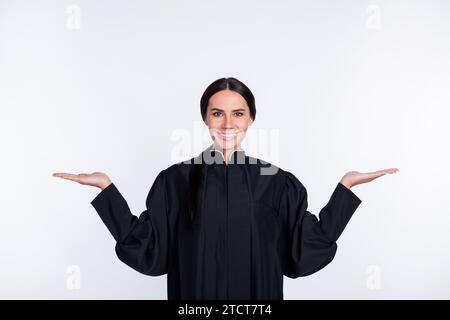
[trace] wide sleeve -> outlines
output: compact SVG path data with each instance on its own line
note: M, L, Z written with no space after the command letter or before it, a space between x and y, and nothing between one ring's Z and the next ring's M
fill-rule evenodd
M307 190L303 185L292 173L285 171L285 182L280 201L279 214L283 231L281 237L281 263L284 275L293 278L310 275L320 270L333 260L337 250L337 241L361 201L351 190L339 182L336 186L327 204L320 210L319 219L313 214L308 211Z
M168 211L166 191L166 181L164 169L156 177L146 199L146 208L139 217L134 216L130 210L126 201L120 193L116 186L112 183L100 192L91 202L91 203L110 232L116 241L115 250L117 255L120 260L132 268L146 275L155 276L166 274L168 270L168 252L169 240Z

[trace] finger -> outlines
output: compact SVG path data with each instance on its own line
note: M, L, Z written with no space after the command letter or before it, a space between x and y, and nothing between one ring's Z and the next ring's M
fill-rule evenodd
M362 173L362 175L366 178L376 178L386 174L386 172L382 171L378 171L374 172Z
M365 176L363 177L370 180L370 181L379 177L383 176L387 174L394 174L398 172L399 171L398 168L388 168L390 169L385 169L367 173L363 174Z
M79 182L79 176L75 174L61 173L58 173L54 174L54 176L74 181Z
M391 168L387 169L381 170L387 173L395 173L399 171L398 168Z
M394 174L400 171L399 170L398 168L389 168L391 169L386 169L387 173L392 174Z
M384 169L386 170L381 170L378 172L382 172L384 174L394 174L398 172L398 170L394 169Z
M56 173L54 173L51 175L55 177L59 177L61 178L66 176L67 175L69 174L67 173L60 172Z
M370 174L376 175L378 176L380 174L385 174L390 173L388 174L397 173L399 170L396 168L388 168L390 169L385 169L372 172L367 173Z

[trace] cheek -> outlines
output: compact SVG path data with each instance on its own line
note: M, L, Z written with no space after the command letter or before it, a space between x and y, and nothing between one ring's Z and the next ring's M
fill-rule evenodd
M247 131L247 130L249 126L249 121L247 120L237 121L237 126L238 126L240 130L245 131L243 132Z
M207 123L208 127L212 128L216 128L220 126L220 121L218 119L211 117L208 120L207 118Z

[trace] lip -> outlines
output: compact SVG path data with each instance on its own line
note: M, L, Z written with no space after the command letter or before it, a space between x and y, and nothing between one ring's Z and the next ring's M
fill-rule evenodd
M228 141L232 140L238 135L235 133L227 134L219 132L219 137L220 135L222 139Z

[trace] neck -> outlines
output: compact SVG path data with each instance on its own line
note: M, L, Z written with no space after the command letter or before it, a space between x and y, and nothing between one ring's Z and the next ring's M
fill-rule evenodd
M224 149L219 146L216 143L215 145L214 143L213 148L221 152L224 156L224 161L228 164L229 161L228 161L230 154L237 150L239 150L241 149L239 145L237 145L233 148L228 149Z

